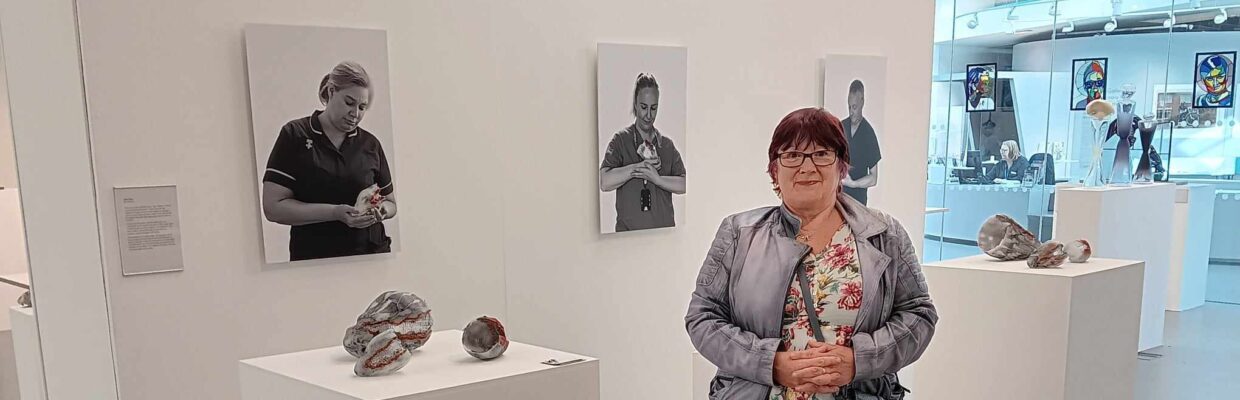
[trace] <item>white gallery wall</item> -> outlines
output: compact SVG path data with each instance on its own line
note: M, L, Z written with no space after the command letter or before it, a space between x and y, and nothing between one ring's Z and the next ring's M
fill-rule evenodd
M12 129L9 113L8 96L0 96L0 187L5 188L14 188L18 187L14 144L12 133ZM0 76L0 93L8 93L7 84L3 76ZM3 65L2 61L3 54L0 54L0 72L3 72Z
M78 2L90 128L92 136L108 297L114 334L119 391L123 399L238 399L238 359L339 344L343 331L374 296L387 289L410 290L426 298L434 309L437 329L458 329L478 314L496 315L506 322L514 340L601 357L604 399L689 399L691 347L683 329L683 316L700 262L721 219L731 213L777 203L765 175L765 150L776 122L791 109L822 104L823 54L887 55L889 74L883 174L870 202L900 218L915 238L922 235L933 3L889 0L842 4L822 1L704 3L639 0L622 2L530 1L162 1ZM401 253L275 266L263 265L242 31L246 22L386 29L388 37L397 185L401 203ZM686 158L689 179L686 224L675 229L601 236L598 219L595 51L597 41L689 47ZM129 278L121 276L111 189L116 186L178 184L186 271Z

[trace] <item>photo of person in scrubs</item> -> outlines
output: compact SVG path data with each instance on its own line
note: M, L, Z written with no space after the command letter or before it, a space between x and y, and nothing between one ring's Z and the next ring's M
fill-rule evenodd
M397 208L391 172L383 147L375 136L360 126L373 99L371 78L363 67L356 62L346 61L338 64L320 81L318 95L324 109L313 111L310 115L287 122L282 128L268 159L262 185L262 207L265 218L274 223L290 226L289 252L291 261L391 252L392 241L381 221L397 216Z
M661 134L655 126L659 105L659 86L654 74L642 73L637 76L633 93L632 112L635 119L631 125L614 134L608 145L600 167L600 190L604 192L616 191L616 232L676 226L672 198L672 194L683 195L686 191L686 170L680 154L672 140Z
M878 184L878 164L882 157L877 135L873 127L863 114L865 103L865 87L861 80L855 80L850 84L847 97L848 111L848 117L842 121L852 158L849 172L843 178L844 193L859 201L863 205L868 204L868 189Z

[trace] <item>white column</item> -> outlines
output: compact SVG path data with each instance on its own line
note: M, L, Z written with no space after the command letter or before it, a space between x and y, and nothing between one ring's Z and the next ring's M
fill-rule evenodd
M0 25L17 161L38 330L47 394L50 399L117 399L112 339L103 279L98 222L74 0L4 0L0 2Z

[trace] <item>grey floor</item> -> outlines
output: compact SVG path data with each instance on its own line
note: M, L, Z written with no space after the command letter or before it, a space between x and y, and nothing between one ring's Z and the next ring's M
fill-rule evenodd
M1163 356L1158 358L1141 358L1138 362L1136 400L1172 399L1240 399L1240 380L1235 376L1240 370L1240 343L1235 335L1240 331L1240 305L1207 302L1205 306L1182 312L1167 312L1164 341L1165 345L1148 352Z
M1139 357L1137 376L1137 400L1196 399L1240 399L1240 379L1236 375L1240 370L1240 299L1240 266L1226 265L1210 265L1206 305L1185 312L1166 312L1164 346L1148 351L1155 357ZM937 241L926 240L923 247L926 261L955 258L980 254L976 247L952 244L940 245Z

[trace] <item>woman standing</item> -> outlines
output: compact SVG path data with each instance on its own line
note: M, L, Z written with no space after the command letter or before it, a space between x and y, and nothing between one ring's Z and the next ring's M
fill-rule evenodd
M684 194L686 171L681 157L672 140L662 135L654 125L657 116L659 103L659 87L654 75L643 73L638 75L635 85L632 110L635 120L633 124L615 134L609 144L600 168L600 191L616 191L616 232L676 226L671 194Z
M390 252L391 242L381 221L395 217L397 210L390 169L381 144L375 136L359 126L373 98L370 77L360 64L347 61L338 64L320 82L319 99L325 108L308 116L290 121L283 126L270 155L263 181L263 212L268 221L291 226L289 248L291 261Z
M839 120L820 108L805 108L787 115L776 128L768 152L768 173L783 204L725 217L699 274L686 317L686 326L694 346L720 370L711 386L711 399L902 399L906 390L899 384L896 372L919 358L928 345L938 319L910 239L898 221L841 193L841 178L849 169L849 148Z

